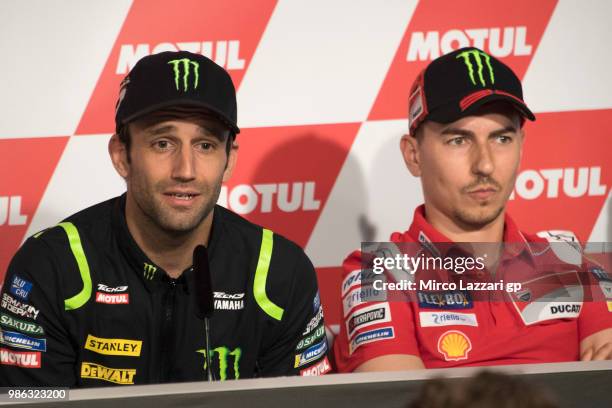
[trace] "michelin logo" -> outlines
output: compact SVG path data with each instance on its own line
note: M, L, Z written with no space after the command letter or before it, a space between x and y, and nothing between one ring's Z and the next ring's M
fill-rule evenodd
M327 350L327 343L326 338L319 343L309 348L301 354L295 356L295 360L294 369L304 365L316 360L323 356Z

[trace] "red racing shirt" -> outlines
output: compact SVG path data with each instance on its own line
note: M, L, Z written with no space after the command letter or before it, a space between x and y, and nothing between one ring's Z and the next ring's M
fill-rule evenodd
M494 276L486 270L473 270L460 274L417 270L412 273L401 271L414 285L413 290L395 291L379 291L361 281L366 256L357 250L344 261L342 286L343 322L334 345L334 357L339 372L350 372L368 360L384 355L405 354L419 356L427 368L575 361L579 359L579 342L591 334L612 327L612 279L601 265L586 260L582 254L565 241L552 233L529 235L520 232L510 217L506 214L504 234L505 249L499 259ZM419 249L412 256L423 254L430 256L456 256L456 245L427 222L422 205L415 210L414 220L408 232L391 234L391 242L406 246ZM521 283L521 290L469 290L484 282ZM400 282L401 274L386 271L387 282ZM437 282L440 288L431 287L431 281Z

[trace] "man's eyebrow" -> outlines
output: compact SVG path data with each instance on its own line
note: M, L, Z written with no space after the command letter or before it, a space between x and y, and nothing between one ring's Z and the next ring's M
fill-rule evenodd
M457 135L468 136L472 136L475 134L472 132L464 129L452 127L449 127L445 129L439 134L444 135Z
M166 133L176 130L176 126L172 125L163 125L165 126L154 127L150 128L145 131L148 136L155 136Z
M472 136L475 134L471 131L459 128L449 127L445 129L439 134L444 135L451 135ZM497 136L508 133L516 133L518 129L514 126L510 125L503 128L495 130L490 133L490 136Z
M519 130L514 126L510 125L500 129L496 130L490 133L490 136L498 136L504 134L511 133L515 133Z
M209 136L213 136L221 142L225 141L225 130L209 126L203 125L201 126L200 127L200 132L202 135Z
M217 139L221 142L225 141L225 134L224 130L216 128L211 126L204 126L199 126L199 133L203 136L211 136ZM166 134L177 130L177 127L173 125L162 125L164 126L151 127L145 131L147 136L153 137Z

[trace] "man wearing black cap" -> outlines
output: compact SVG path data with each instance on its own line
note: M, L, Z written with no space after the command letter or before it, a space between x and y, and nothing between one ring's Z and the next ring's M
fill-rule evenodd
M245 378L263 376L324 374L329 368L322 309L313 265L297 245L216 205L222 183L230 177L236 162L237 109L234 87L228 73L205 57L186 52L166 52L142 58L123 81L116 109L116 131L108 145L113 164L127 185L127 193L79 212L58 225L30 237L14 257L7 272L1 296L0 321L0 383L7 385L40 385L95 386Z
M481 266L467 272L454 270L441 273L440 267L386 268L388 281L396 283L404 279L415 286L402 288L399 295L387 286L386 301L353 301L354 294L371 284L362 274L371 267L372 258L356 251L345 260L342 286L344 321L334 347L335 360L340 371L369 371L403 369L607 359L612 358L612 303L610 298L612 279L598 266L585 264L578 253L578 261L568 258L557 244L549 245L546 239L555 240L550 234L528 235L521 232L506 212L506 205L513 188L521 157L524 139L523 121L536 119L523 100L521 83L511 69L495 58L476 48L462 48L432 61L418 77L411 89L409 100L409 134L401 138L400 148L409 171L421 180L425 203L415 210L413 222L408 232L391 234L390 243L373 253L373 258L384 253L455 260L460 255L486 254ZM522 290L512 293L497 289L475 290L512 277L525 284ZM491 243L470 246L453 243ZM503 248L490 244L514 243ZM537 265L547 265L543 275ZM575 296L568 300L566 288ZM433 288L432 281L442 284ZM587 272L577 275L576 269Z

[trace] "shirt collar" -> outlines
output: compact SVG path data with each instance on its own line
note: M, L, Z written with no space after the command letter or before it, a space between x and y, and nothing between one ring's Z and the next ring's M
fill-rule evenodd
M120 251L122 252L130 265L131 269L136 272L149 288L162 282L166 282L170 279L165 270L151 260L141 249L135 241L128 228L125 216L126 192L116 200L113 210L113 228L116 233ZM215 250L219 245L220 237L224 234L220 231L223 229L223 216L219 206L215 206L211 231L208 248L209 258L211 262L214 256ZM179 280L185 279L186 272L191 271L189 267L181 276Z
M445 257L451 249L456 249L453 241L437 230L425 219L425 205L420 205L415 209L414 214L413 221L408 231L404 233L403 241L415 241L421 243L422 246L433 255ZM504 258L510 258L515 257L525 253L531 257L531 252L527 241L510 216L506 212L504 222Z

